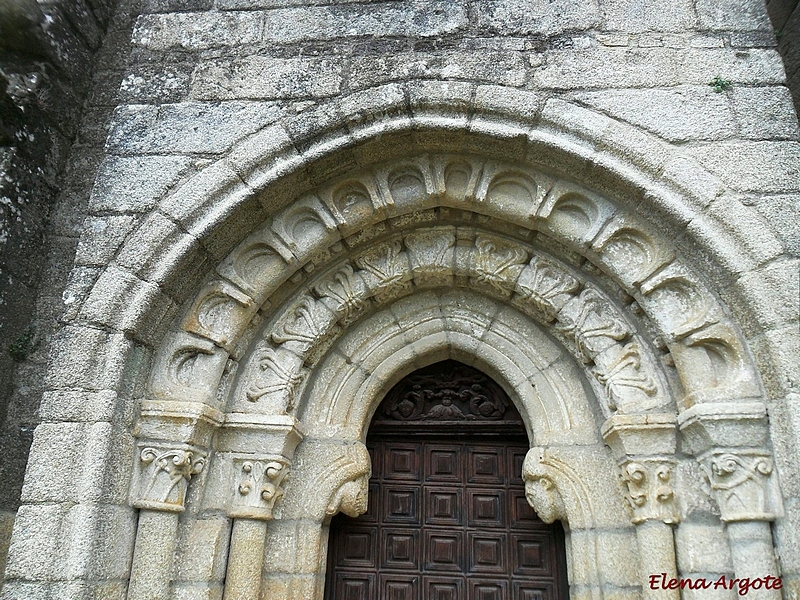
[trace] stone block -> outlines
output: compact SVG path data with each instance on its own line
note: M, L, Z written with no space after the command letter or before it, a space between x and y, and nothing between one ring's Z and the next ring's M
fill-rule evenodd
M11 598L35 598L50 599L49 595L36 596L37 586L60 578L59 564L61 556L60 540L64 521L68 508L59 504L43 504L41 505L23 505L17 513L14 530L11 542L5 576L7 580L19 579L36 581L30 590L32 596L26 596L20 593L11 592ZM7 591L7 586L3 590L5 600ZM20 582L18 590L23 589Z
M109 152L122 155L142 154L221 153L230 148L235 142L280 118L284 112L280 107L270 102L252 102L230 101L217 104L190 102L163 105L159 107L147 105L120 106L115 112L106 146Z
M83 320L119 331L126 331L143 339L148 337L138 330L146 320L149 326L158 322L172 307L172 301L162 292L158 286L142 280L123 269L110 265L101 274L79 312L79 317Z
M478 0L473 8L479 28L489 30L505 36L516 35L524 36L533 35L555 35L568 31L585 30L600 24L600 11L596 0L581 1L567 0L555 0L555 2L544 0Z
M763 382L769 394L774 397L779 398L800 388L800 366L796 358L800 355L800 336L798 336L796 324L769 331L750 342L750 347L755 355Z
M633 526L629 529L597 531L597 550L598 568L603 574L603 579L606 584L622 587L632 587L640 583L637 570L630 565L637 565L639 555L635 530Z
M105 390L97 392L91 392L75 390L60 390L44 392L40 409L40 416L43 421L104 422L110 422L114 417L117 411L117 392L112 390ZM123 420L130 424L130 414Z
M800 133L792 102L792 98L788 88L782 86L778 87L734 87L731 93L733 105L741 136L747 139L762 140L797 139Z
M370 55L355 57L348 71L348 88L353 89L360 89L391 81L401 81L411 79L462 80L481 81L507 86L522 86L527 78L527 67L522 53L509 51L501 52L496 51L474 52L456 51L438 54L403 52L391 55L375 56Z
M203 62L193 73L191 88L191 97L200 100L217 100L297 98L318 98L336 95L341 87L343 63L340 58L298 58L284 59L259 55L230 59L219 59Z
M48 371L47 384L50 389L83 388L91 390L112 389L118 387L124 373L127 356L133 344L121 334L110 333L89 327L67 326L60 330L53 340L51 348L51 360L52 368Z
M728 305L739 313L740 326L747 337L754 336L768 329L776 329L796 324L800 315L800 259L781 259L772 262L765 266L745 274L731 286L731 294L722 293L727 299Z
M719 75L734 83L765 83L780 84L784 82L783 66L779 55L772 50L755 49L747 52L736 52L730 49L716 49L694 48L684 49L662 48L617 48L600 46L579 50L554 50L548 53L547 64L533 73L533 87L564 89L580 89L622 87L635 87L648 88L654 85L654 73L657 78L655 83L660 87L674 86L684 84L707 85L714 76Z
M800 191L800 144L795 142L766 141L762 142L721 142L713 144L706 144L683 150L716 175L732 189L747 192L772 192L776 193Z
M265 43L288 44L313 40L318 41L357 36L384 37L388 36L433 37L453 33L467 24L467 4L465 0L448 1L433 0L420 5L398 6L393 3L381 3L373 6L340 4L325 6L294 7L260 11L185 12L140 16L132 34L133 44L153 50L165 50L175 48L194 50Z
M729 0L724 4L711 0L697 0L695 4L700 28L707 30L739 31L756 30L771 31L772 27L767 12L765 3L761 0Z
M230 536L231 523L229 519L222 517L191 520L184 524L180 529L179 555L176 565L176 580L190 582L207 582L224 580L226 569L226 561Z
M800 193L791 195L772 195L759 198L754 201L755 208L764 218L772 232L784 245L786 252L794 256L800 256L800 229L796 225L796 215L800 214Z
M178 63L157 67L150 65L134 64L121 80L117 87L119 99L122 103L135 104L181 102L187 98L190 87L190 82L194 68L194 63Z
M188 12L141 15L135 23L130 41L135 45L152 50L165 50L175 48L191 50L200 50L224 46L257 44L263 32L264 13L259 11L214 12Z
M638 33L646 31L669 32L680 32L692 29L696 19L693 7L693 2L689 0L600 0L600 10L603 16L603 23L604 29L614 31L623 31L627 33Z
M517 90L511 90L501 85L486 85L477 87L474 100L474 106L477 113L498 115L516 120L529 121L535 120L541 110L544 103L544 97L533 92Z
M723 139L733 136L736 132L733 113L726 95L714 93L710 87L686 87L666 89L641 89L588 92L574 95L577 101L651 132L673 143L681 141Z
M63 522L62 539L66 551L60 562L60 579L126 579L130 572L136 529L136 511L130 507L101 504L78 504L69 509Z
M119 247L134 225L135 217L131 215L111 215L113 216L95 217L87 218L84 227L84 233L75 253L75 264L85 266L102 266L110 262Z
M128 157L108 156L100 166L90 200L89 209L96 212L143 212L151 208L191 167L195 160L181 156L150 156Z

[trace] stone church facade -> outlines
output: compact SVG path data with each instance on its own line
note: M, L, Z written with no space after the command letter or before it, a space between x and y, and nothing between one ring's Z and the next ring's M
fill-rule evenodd
M72 133L43 160L52 166L52 211L32 220L50 223L38 256L42 272L25 307L9 305L4 327L21 331L5 364L8 387L2 436L4 600L63 599L193 600L324 599L330 522L339 512L356 518L368 508L373 462L365 444L378 406L399 381L441 361L457 361L489 376L520 415L529 447L517 466L527 502L543 522L563 525L568 595L577 599L800 598L800 288L799 273L800 133L787 78L796 50L778 52L800 21L796 4L753 0L388 0L377 2L341 0L124 0L49 6L34 28L60 22L64 59L82 39L93 41L69 95L54 74L48 94L69 96L77 110L54 123ZM694 582L740 579L733 585L669 589L659 577ZM9 166L34 138L9 136ZM473 410L491 418L499 405L477 398ZM39 327L27 333L16 324L27 309ZM395 412L406 421L423 410L412 402ZM24 236L12 228L2 235L8 248ZM11 90L33 80L5 74ZM432 599L421 586L401 598ZM48 9L68 16L48 21Z

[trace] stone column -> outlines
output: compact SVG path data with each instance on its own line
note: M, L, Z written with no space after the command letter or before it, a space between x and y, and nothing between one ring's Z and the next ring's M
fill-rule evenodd
M677 570L673 530L672 526L680 521L675 498L673 484L675 469L676 437L675 416L666 414L649 415L614 415L603 424L602 433L606 442L611 448L620 467L621 477L627 488L626 496L632 510L632 521L635 525L640 558L643 599L676 600L680 597L680 589L663 589L662 576L667 582L677 578ZM652 575L657 577L656 590L650 584Z
M736 578L753 581L770 576L773 580L748 589L747 596L760 600L778 600L782 592L774 587L774 579L780 574L773 548L770 522L782 514L782 504L771 456L767 446L768 426L765 405L755 402L743 403L698 404L683 412L678 419L691 451L701 465L720 510L720 519L726 526Z
M132 493L132 505L140 509L131 575L128 591L128 600L169 600L179 513L183 512L186 494L191 477L201 471L205 464L205 455L199 448L187 444L164 442L144 442L139 445L138 463Z
M185 509L185 500L191 479L204 469L212 435L223 419L222 413L207 405L199 403L147 400L142 402L142 409L134 433L139 438L137 459L132 482L130 504L140 509L131 576L127 596L128 600L168 600L171 596L171 583L174 576L173 559L177 537L179 516Z
M224 594L224 600L259 600L268 521L275 518L275 506L284 494L283 483L289 475L291 459L302 436L294 419L288 416L266 416L231 413L220 432L218 447L220 457L229 463L233 476L227 512L233 523Z
M236 487L228 514L234 519L233 524L224 595L224 600L258 600L260 596L261 577L266 537L267 522L273 518L275 504L283 495L282 483L289 473L289 460L283 456L261 456L248 455L233 458L234 466L238 468Z

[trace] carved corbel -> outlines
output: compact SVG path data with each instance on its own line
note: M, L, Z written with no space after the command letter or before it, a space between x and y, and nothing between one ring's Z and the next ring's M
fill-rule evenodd
M371 460L367 449L361 442L346 447L344 455L335 461L327 475L334 480L334 491L325 509L326 516L332 516L340 512L352 517L356 517L366 512L368 508L368 485L371 474Z
M186 495L191 477L202 471L206 461L205 454L196 447L184 444L162 444L140 443L132 493L131 504L137 508L171 512L183 512Z
M281 456L242 456L232 458L236 474L235 489L228 514L234 518L246 518L258 520L269 520L273 518L275 505L284 494L283 484L289 475L290 468L288 459Z
M567 521L567 512L563 499L549 470L544 463L543 451L534 448L529 451L523 463L522 476L525 483L526 498L537 514L546 523L552 523L557 520Z

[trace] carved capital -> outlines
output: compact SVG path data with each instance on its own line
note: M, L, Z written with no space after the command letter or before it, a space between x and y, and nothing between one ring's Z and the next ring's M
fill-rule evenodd
M246 518L260 520L273 520L275 505L284 494L283 483L289 475L289 461L283 456L242 456L233 458L234 468L236 473L235 488L228 515L235 518Z
M669 524L678 523L680 519L675 499L673 484L675 469L675 462L670 460L647 459L639 461L634 460L626 461L621 464L621 477L627 488L626 497L633 511L632 522L637 524L649 520L657 520Z
M713 492L720 509L722 522L754 520L774 520L780 511L780 499L773 476L773 461L767 453L759 451L744 452L740 451L719 450L705 455L699 462Z
M154 444L140 443L133 487L131 504L136 507L171 512L181 512L185 509L184 505L186 494L191 477L201 472L205 465L205 455L198 448L183 444Z

